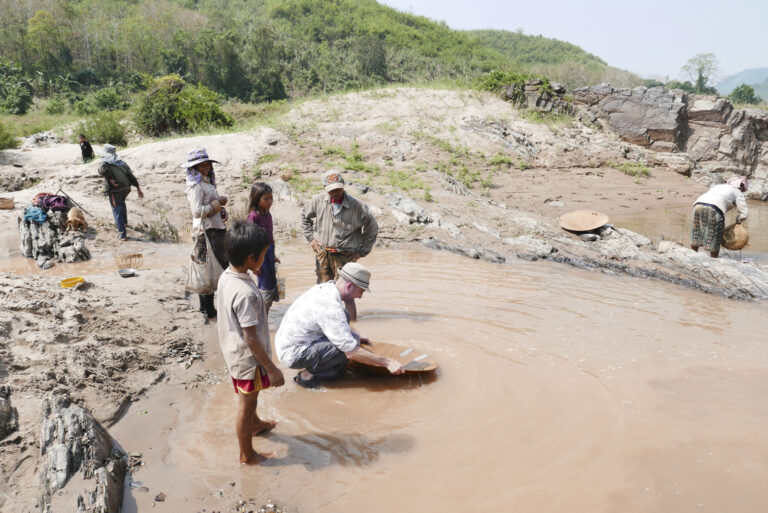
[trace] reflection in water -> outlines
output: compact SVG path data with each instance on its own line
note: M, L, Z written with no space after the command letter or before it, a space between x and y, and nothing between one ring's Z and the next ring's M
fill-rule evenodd
M254 439L256 451L276 454L275 460L261 466L237 469L234 421L237 400L222 366L213 327L207 361L223 382L173 396L178 419L169 438L151 427L149 416L128 415L110 432L129 450L163 455L137 472L136 479L161 487L180 486L179 479L215 490L234 482L242 496L273 499L295 511L371 512L414 511L564 511L615 512L762 511L768 498L768 446L764 441L768 416L764 306L732 301L663 283L592 273L541 263L490 264L472 261L473 280L456 279L467 271L467 259L434 252L376 251L365 259L377 291L358 302L360 332L374 340L406 345L429 354L440 366L436 376L422 383L409 378L366 377L355 372L315 392L293 384L294 370L285 369L286 386L260 395L260 415L279 421L274 433ZM314 279L303 252L280 255L291 284L288 300L278 303L272 323ZM151 508L151 499L136 494L137 509ZM220 507L219 503L202 501L199 510ZM155 404L134 406L154 411Z
M302 465L306 470L317 471L333 465L350 466L358 466L371 465L379 460L382 453L403 453L409 450L413 445L413 437L402 434L395 434L371 440L364 435L357 433L318 433L295 436L284 435L274 433L269 435L269 440L276 443L283 444L287 447L287 453L283 456L278 456L270 459L264 463L264 467L276 467L294 465Z

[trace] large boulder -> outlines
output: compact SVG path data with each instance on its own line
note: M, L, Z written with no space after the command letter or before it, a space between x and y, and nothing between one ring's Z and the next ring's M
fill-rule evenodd
M625 141L658 151L673 151L682 147L684 139L683 127L687 95L679 90L668 90L662 87L645 88L645 87L615 89L606 83L595 86L578 88L573 91L574 102L583 106L597 119L608 125Z
M43 459L39 474L41 487L40 504L41 511L53 513L69 511L77 511L93 513L118 513L121 509L126 468L124 453L117 448L107 430L96 421L88 410L75 404L65 395L50 395L43 399L40 448ZM67 484L79 473L76 489L70 490Z

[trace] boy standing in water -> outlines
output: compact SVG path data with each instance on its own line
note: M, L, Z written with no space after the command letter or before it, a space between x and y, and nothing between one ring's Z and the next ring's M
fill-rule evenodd
M236 420L236 430L240 451L240 464L258 464L266 458L253 451L252 437L275 427L275 423L259 419L256 410L259 391L271 387L278 387L284 385L284 377L272 360L267 317L261 294L247 272L257 273L262 264L270 242L265 230L251 223L238 220L226 234L225 244L230 264L221 276L218 285L218 331L220 346L238 398L238 410Z

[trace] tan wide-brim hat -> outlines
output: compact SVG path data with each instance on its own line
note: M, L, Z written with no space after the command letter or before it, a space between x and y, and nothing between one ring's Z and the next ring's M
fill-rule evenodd
M347 281L368 292L370 292L369 286L371 273L363 265L353 262L349 262L342 267L337 269L339 275Z
M749 241L749 236L747 230L740 224L733 224L725 229L723 235L721 244L727 249L732 250L739 250L745 247Z
M574 232L582 232L594 230L607 224L609 220L608 216L599 212L587 210L580 210L567 213L560 217L559 224L563 229Z

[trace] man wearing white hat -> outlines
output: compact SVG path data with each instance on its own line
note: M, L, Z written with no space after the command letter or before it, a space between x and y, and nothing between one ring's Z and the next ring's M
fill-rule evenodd
M378 232L378 225L366 205L346 193L344 189L344 180L340 171L330 170L323 174L323 184L325 191L313 196L302 212L302 224L304 235L316 254L316 264L317 284L336 279L337 269L349 262L354 262L370 253L375 242ZM356 320L356 309L354 300L348 300L345 304L352 321Z
M287 311L275 336L275 346L279 360L288 367L302 370L294 377L294 381L305 388L317 388L324 379L333 379L343 372L350 360L385 367L393 374L404 373L403 365L393 359L376 355L359 346L368 340L351 330L344 302L349 299L361 298L364 292L369 292L370 272L359 263L346 263L338 272L338 278L333 282L328 281L314 286L299 297Z

